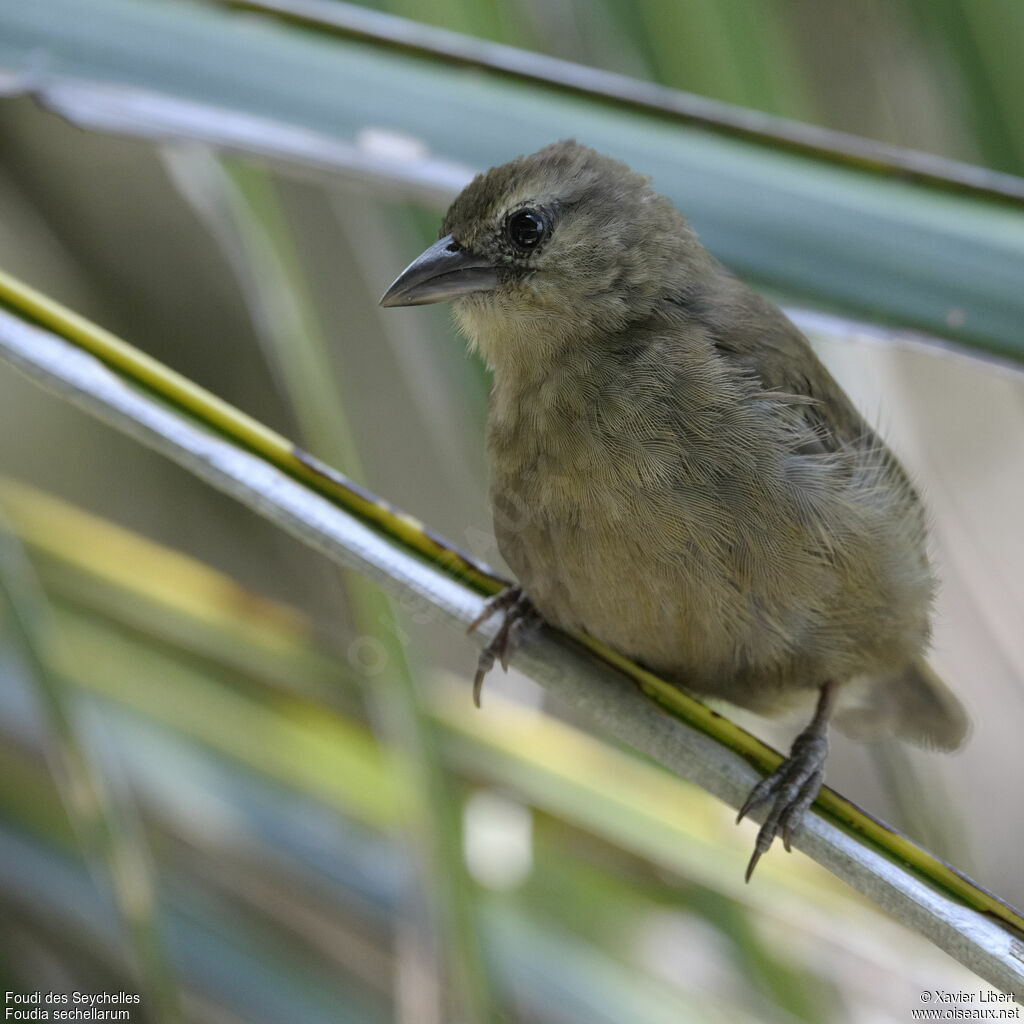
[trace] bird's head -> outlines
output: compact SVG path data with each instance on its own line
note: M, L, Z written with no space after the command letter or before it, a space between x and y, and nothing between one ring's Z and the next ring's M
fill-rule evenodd
M698 270L708 258L689 226L666 198L652 191L649 179L633 172L624 164L571 141L562 141L478 175L453 202L443 221L439 240L405 269L380 300L385 307L452 301L458 322L492 366L512 360L532 360L566 343L608 334L646 316L663 297L676 289L688 265Z

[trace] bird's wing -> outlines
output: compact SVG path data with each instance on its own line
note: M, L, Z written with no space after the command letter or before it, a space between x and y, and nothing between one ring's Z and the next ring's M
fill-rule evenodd
M741 290L725 307L731 314L723 322L710 324L712 341L719 355L758 380L765 396L777 397L780 402L799 407L801 416L813 434L814 440L801 446L802 454L834 452L848 446L872 446L878 444L876 435L813 351L807 339L776 306L740 285Z

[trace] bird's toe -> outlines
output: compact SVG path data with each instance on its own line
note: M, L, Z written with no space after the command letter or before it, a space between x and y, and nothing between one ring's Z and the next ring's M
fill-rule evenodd
M777 769L755 786L740 810L737 820L771 800L772 806L760 828L755 843L755 849L747 868L746 877L748 881L758 861L769 848L777 835L781 835L786 851L790 850L793 837L800 827L805 813L813 802L824 780L823 764L827 751L827 743L799 743L799 737L791 755L782 762Z
M488 601L477 618L471 624L468 631L472 632L480 625L499 612L503 613L502 623L495 635L481 651L473 684L473 697L475 705L479 708L484 678L498 660L506 672L511 658L523 641L541 622L540 616L520 587L509 587Z

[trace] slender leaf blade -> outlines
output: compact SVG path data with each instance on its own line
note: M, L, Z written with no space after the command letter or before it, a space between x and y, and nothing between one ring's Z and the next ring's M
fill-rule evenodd
M416 179L419 158L381 159L362 144L371 132L395 133L420 142L435 159L424 164L434 194L445 190L437 166L480 169L570 134L653 175L655 184L687 212L713 252L741 273L798 297L962 338L1019 359L1024 353L1019 326L1024 316L1024 215L1015 207L876 176L658 117L623 111L610 104L361 42L298 31L258 18L190 4L128 0L50 0L44 5L1 0L0 5L0 90L58 96L59 91L101 84L201 106L216 121L244 115L335 142L331 157L338 169L374 180L393 172ZM143 123L124 121L119 131L146 131ZM89 122L88 105L78 105L76 118Z

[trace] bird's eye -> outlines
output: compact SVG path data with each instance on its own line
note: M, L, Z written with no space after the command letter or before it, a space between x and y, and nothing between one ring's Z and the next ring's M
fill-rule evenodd
M523 251L528 251L536 247L539 242L543 239L546 228L544 220L538 212L531 210L521 210L509 216L506 225L508 237L515 247Z

